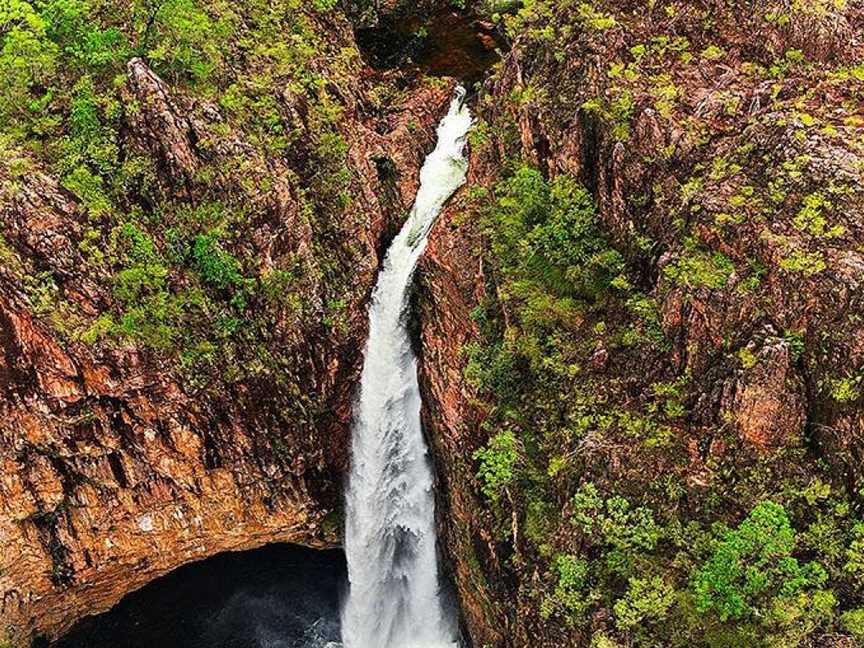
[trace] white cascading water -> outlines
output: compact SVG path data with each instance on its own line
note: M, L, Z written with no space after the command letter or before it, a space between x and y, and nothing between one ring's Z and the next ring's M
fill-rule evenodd
M390 247L373 294L369 315L369 337L365 350L360 393L355 412L351 470L346 495L346 531L345 546L349 576L349 590L342 613L342 637L345 648L453 648L458 640L455 616L442 593L437 560L434 508L433 475L420 422L421 403L417 375L417 360L412 350L406 323L409 287L418 260L426 246L428 233L448 199L465 181L468 167L464 154L465 138L473 119L464 102L465 91L460 88L438 130L437 146L424 162L420 175L420 187L409 218Z

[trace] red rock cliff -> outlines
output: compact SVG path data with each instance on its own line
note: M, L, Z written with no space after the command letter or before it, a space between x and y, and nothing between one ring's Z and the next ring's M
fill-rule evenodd
M181 565L222 551L246 549L281 540L320 548L338 544L341 475L345 467L349 419L366 322L364 308L387 232L397 226L413 198L420 163L433 143L435 127L451 96L448 84L412 85L386 113L372 114L366 108L365 70L361 69L343 97L340 128L352 173L353 213L339 224L334 256L346 251L352 277L339 326L323 326L321 297L308 285L311 317L276 320L272 341L283 361L280 373L240 379L214 375L209 384L191 384L172 359L136 344L93 344L63 333L73 316L87 322L113 306L114 296L82 256L88 221L87 212L55 178L21 153L0 169L0 464L0 616L11 639L23 641L37 632L54 638L81 616L106 610L128 592ZM181 199L198 202L206 192L245 192L256 216L252 238L264 273L280 267L288 256L316 265L321 259L309 220L301 212L300 181L287 160L262 158L240 132L224 134L220 109L176 93L138 58L129 62L123 96L135 107L124 126L123 145L155 161L161 186ZM51 277L60 309L40 310L27 283L39 272ZM282 113L303 129L304 101L287 91L280 97ZM269 185L241 185L241 171L258 168ZM223 159L221 176L205 178L200 171ZM334 37L350 45L350 30L341 22ZM33 169L21 175L16 165Z
M489 263L489 243L480 230L477 187L490 188L517 159L539 169L548 179L568 174L592 192L601 226L637 273L641 288L658 306L658 323L668 343L663 352L636 352L602 339L604 323L629 317L609 305L596 306L576 327L581 337L599 340L580 361L579 383L597 385L597 400L605 409L633 407L663 376L686 375L686 408L670 428L673 440L659 452L646 451L628 437L588 438L559 449L575 467L573 481L593 481L636 498L671 475L682 484L693 511L735 471L771 464L778 481L815 469L815 458L800 459L807 448L843 483L860 483L860 394L827 393L861 368L862 229L855 217L862 205L860 126L850 111L860 90L815 72L861 62L860 41L846 38L850 25L861 25L861 10L851 5L818 25L825 38L809 40L791 26L777 26L753 8L753 15L713 13L710 37L725 59L667 62L649 74L639 67L640 45L686 34L696 52L709 44L701 41L692 3L683 3L665 17L647 17L634 2L609 2L596 9L616 18L609 28L589 27L565 7L525 20L539 29L549 21L556 26L533 41L527 25L492 82L481 93L479 114L487 129L472 150L471 181L435 227L418 276L425 417L441 481L441 524L468 630L477 646L588 646L593 636L613 636L608 610L600 610L582 629L540 614L542 598L554 596L554 572L524 536L527 514L518 485L501 508L513 517L505 530L479 492L474 452L499 430L484 426L495 398L473 392L464 377L468 347L481 339L471 314L501 282ZM679 277L673 268L695 245L728 258L736 268L723 288ZM772 83L748 74L748 61L769 61L791 48L801 48L816 65ZM832 186L840 187L830 217L836 236L803 223L808 199ZM568 521L549 531L545 549L588 556ZM543 493L566 513L572 486L563 479L558 491ZM659 100L658 82L675 87L672 105ZM616 116L613 102L625 95L633 115ZM614 67L635 57L634 74ZM840 638L824 638L824 645L848 645ZM603 385L627 385L624 396Z

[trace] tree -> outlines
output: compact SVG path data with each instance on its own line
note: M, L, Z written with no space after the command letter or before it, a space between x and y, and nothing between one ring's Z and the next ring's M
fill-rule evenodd
M826 581L827 573L819 563L811 562L802 565L792 554L796 546L796 534L783 507L771 501L766 501L757 505L737 529L729 529L724 532L707 562L698 570L693 581L693 586L697 608L700 612L716 614L721 621L743 619L783 599L791 600L798 595L816 589Z

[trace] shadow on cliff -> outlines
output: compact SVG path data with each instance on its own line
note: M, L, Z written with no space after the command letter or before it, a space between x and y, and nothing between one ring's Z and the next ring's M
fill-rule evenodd
M412 16L384 15L375 26L356 29L357 42L368 64L379 70L397 69L414 69L430 75L457 78L469 86L482 80L489 69L500 59L499 50L505 48L505 42L494 24L459 11L443 10L424 17L418 15Z

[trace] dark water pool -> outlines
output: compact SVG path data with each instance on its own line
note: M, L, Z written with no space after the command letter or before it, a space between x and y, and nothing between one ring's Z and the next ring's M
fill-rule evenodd
M222 554L178 569L126 597L113 610L84 620L51 648L335 648L339 639L339 595L346 576L344 553L337 551L320 552L289 545L272 545L255 551Z

